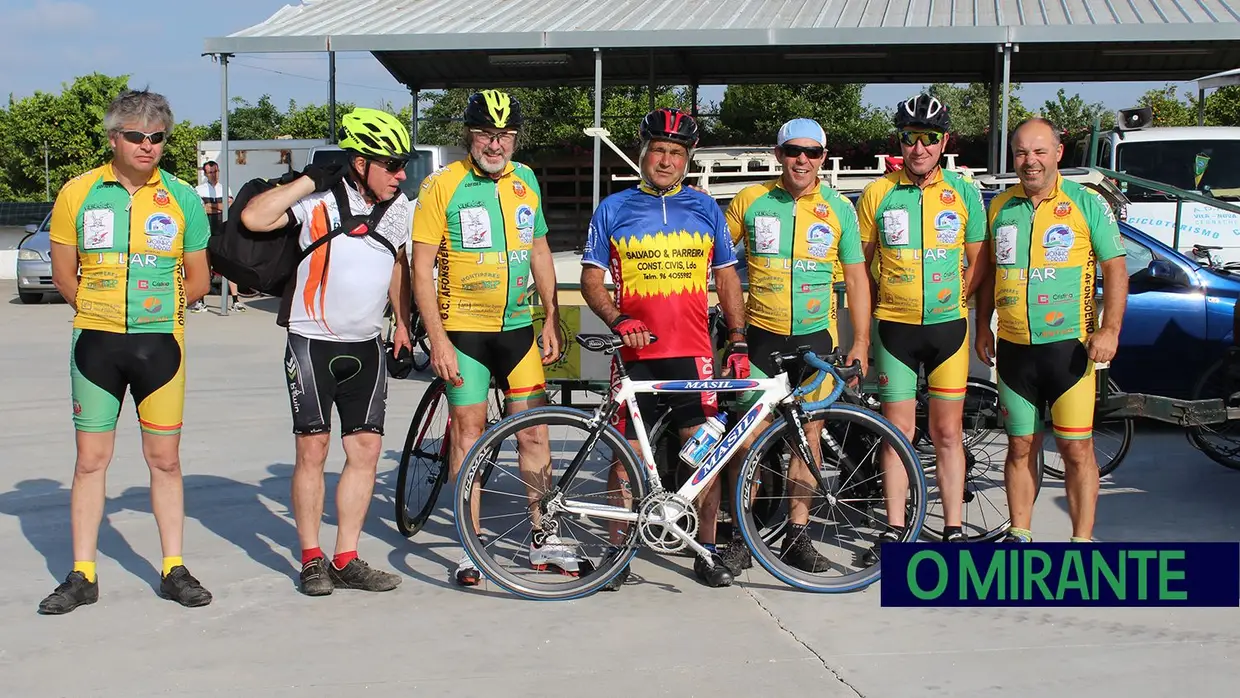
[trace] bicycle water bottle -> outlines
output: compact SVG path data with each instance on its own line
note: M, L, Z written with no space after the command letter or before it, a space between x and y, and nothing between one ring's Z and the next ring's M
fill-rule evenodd
M721 413L719 415L708 418L691 438L686 441L680 452L680 458L690 465L695 467L700 465L713 451L726 431L727 417Z

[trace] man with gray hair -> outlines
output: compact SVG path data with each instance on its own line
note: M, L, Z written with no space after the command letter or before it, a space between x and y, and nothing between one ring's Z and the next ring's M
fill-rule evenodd
M113 160L67 182L56 197L50 224L53 283L75 311L69 365L77 454L70 501L74 570L38 607L42 614L62 614L98 600L99 589L95 563L98 533L105 504L105 474L113 454L115 429L127 388L134 400L142 436L142 449L150 471L152 508L159 531L164 561L158 593L187 607L206 606L213 597L188 571L182 561L184 510L179 451L185 384L184 326L187 302L199 301L208 291L210 275L206 250L210 230L203 205L192 186L158 167L163 148L175 122L167 102L162 95L143 90L124 92L113 101L103 119Z

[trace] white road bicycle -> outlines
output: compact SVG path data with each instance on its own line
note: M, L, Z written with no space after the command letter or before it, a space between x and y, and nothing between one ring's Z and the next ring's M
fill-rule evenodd
M792 354L772 355L778 373L770 379L634 381L616 355L617 389L592 412L557 406L541 407L509 416L490 426L466 456L456 487L454 511L461 543L485 578L516 595L537 600L567 600L595 593L625 568L642 545L664 555L689 549L700 555L706 552L696 538L700 516L698 499L752 434L758 434L736 477L734 520L755 559L774 576L793 587L816 592L839 593L863 589L879 579L881 565L861 562L888 525L880 456L885 448L892 448L909 483L901 542L916 541L927 510L926 480L917 453L899 430L877 413L858 406L836 402L846 382L859 374L859 365L838 369L839 353L820 358L805 347ZM760 391L761 397L720 439L678 491L667 491L661 482L636 399L638 393L690 393ZM829 563L812 572L790 565L775 545L795 527ZM527 429L545 427L551 462L538 464L518 452L517 435ZM550 539L577 562L564 569L532 562L539 543ZM819 467L792 469L791 456L814 463L803 425L823 420ZM618 336L581 334L575 339L585 350L614 355L623 342ZM812 381L793 390L784 363L800 359L815 370ZM622 404L633 420L640 456L612 423ZM804 505L809 515L805 528L787 526L792 504ZM827 399L806 403L803 397L814 392L829 374L835 381ZM762 429L766 417L774 415L774 422Z

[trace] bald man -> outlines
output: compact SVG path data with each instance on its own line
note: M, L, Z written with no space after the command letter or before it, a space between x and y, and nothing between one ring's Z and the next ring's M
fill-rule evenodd
M1004 471L1012 524L1003 542L1032 542L1032 511L1037 489L1035 453L1042 448L1041 429L1048 409L1059 452L1065 460L1065 476L1073 542L1091 542L1099 485L1092 435L1096 383L1095 364L1108 362L1115 356L1126 303L1128 281L1123 243L1113 210L1099 194L1059 175L1058 164L1064 152L1058 129L1046 119L1032 118L1020 123L1010 136L1013 161L1020 183L995 197L989 206L987 246L980 258L983 282L978 294L975 350L983 363L996 366L1001 407L1010 444ZM1104 311L1099 325L1096 301L1099 268L1104 280ZM998 341L990 329L991 316L998 309Z

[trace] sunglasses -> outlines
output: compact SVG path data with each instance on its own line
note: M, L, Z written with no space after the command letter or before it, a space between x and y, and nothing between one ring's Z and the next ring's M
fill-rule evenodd
M378 165L390 174L395 174L405 169L408 161L403 159L371 158L371 161Z
M166 135L165 131L159 131L148 133L137 130L122 130L119 133L124 140L133 144L140 144L148 139L154 146L164 142Z
M825 148L821 146L784 145L780 147L785 156L789 158L796 158L803 154L810 159L817 159L823 157L825 153Z
M940 143L944 135L942 132L932 131L912 131L904 130L899 132L900 141L905 145L912 146L918 142L928 146Z
M480 129L470 129L470 133L472 138L477 141L484 142L488 145L493 142L498 142L504 145L509 145L513 143L517 135L517 131L505 131L498 133L489 133Z

